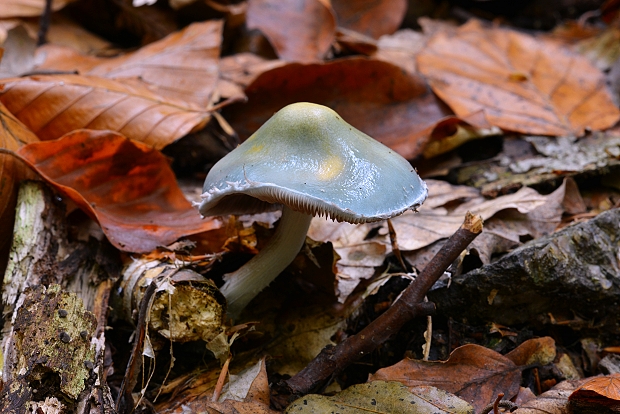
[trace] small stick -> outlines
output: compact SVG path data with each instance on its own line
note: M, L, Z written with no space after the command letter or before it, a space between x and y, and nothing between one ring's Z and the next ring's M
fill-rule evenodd
M137 382L138 372L142 365L142 352L146 335L148 314L157 289L156 283L151 283L146 290L140 304L137 325L137 332L134 337L134 342L132 351L127 366L124 378L123 378L116 402L116 409L119 414L130 413L134 411L133 400L131 393Z
M495 414L499 414L498 408L499 410L499 404L505 394L503 393L499 393L493 405L493 413Z
M230 354L222 367L222 369L217 381L212 398L212 402L216 402L219 400L226 378L228 375L228 369L232 358L232 354Z
M52 4L53 0L46 0L44 9L39 21L39 30L37 36L38 36L37 43L37 47L47 43L47 34L50 26L51 18Z
M274 402L283 405L295 398L321 388L332 378L351 364L374 350L391 336L397 333L405 323L417 316L428 315L434 311L434 304L430 302L422 302L428 291L444 272L461 253L482 231L482 218L468 212L463 224L446 242L442 248L433 258L416 279L405 289L400 298L390 308L357 334L349 337L338 345L324 348L317 357L295 376L281 383L282 388Z

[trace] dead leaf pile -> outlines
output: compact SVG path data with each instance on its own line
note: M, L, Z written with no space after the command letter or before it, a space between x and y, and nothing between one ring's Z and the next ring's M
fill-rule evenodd
M619 6L612 0L581 20L566 22L551 33L520 30L499 14L495 23L471 18L459 25L429 16L447 16L445 8L403 0L359 1L331 0L244 0L231 2L184 0L100 0L5 0L0 3L0 271L4 269L13 229L18 183L27 178L42 178L71 209L78 208L88 216L89 224L71 223L73 227L96 226L126 263L139 255L198 271L217 283L264 246L278 215L202 219L195 206L206 170L218 156L252 135L274 112L291 103L304 101L327 105L348 122L417 165L428 185L429 197L417 212L408 212L387 222L353 225L314 218L306 245L291 266L246 311L243 318L262 321L223 329L221 359L234 352L229 378L212 363L206 372L184 364L171 340L153 339L149 355L169 353L170 372L150 383L144 377L140 396L163 413L202 411L225 413L329 412L406 412L415 405L419 412L478 412L501 395L520 404L517 414L620 407L617 374L595 378L584 384L554 383L573 376L596 373L601 346L589 352L590 364L575 367L578 330L563 332L578 325L590 335L602 320L583 321L580 314L537 315L539 326L501 326L493 319L482 334L454 326L468 324L468 313L441 315L434 331L429 316L425 340L443 353L444 362L402 358L405 345L387 345L359 363L374 369L366 384L354 366L332 384L331 395L307 395L287 406L278 406L277 385L285 375L295 375L326 346L334 346L370 322L362 301L375 300L374 313L391 305L400 292L379 292L397 276L412 279L459 228L467 211L484 218L484 231L449 269L450 276L491 265L527 243L620 205L620 136L614 127L620 119ZM99 368L120 391L118 354ZM196 142L183 155L173 149L179 142ZM179 167L177 158L186 157L201 167ZM499 304L504 293L496 289L486 299ZM182 192L175 172L192 183ZM68 253L55 269L68 266L75 257ZM378 367L377 361L389 358L397 364ZM176 324L191 331L190 317ZM32 409L55 403L41 398ZM541 332L554 324L553 339ZM515 350L503 355L491 348ZM563 270L549 264L549 273ZM449 18L471 12L460 10Z

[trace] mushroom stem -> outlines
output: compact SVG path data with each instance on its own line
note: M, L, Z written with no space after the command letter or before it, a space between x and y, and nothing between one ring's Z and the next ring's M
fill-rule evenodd
M225 275L226 282L220 290L227 300L228 304L228 312L234 319L257 294L270 284L294 259L300 250L305 240L312 216L307 214L298 212L284 206L280 220L274 234L267 244L259 253L243 266L236 271Z

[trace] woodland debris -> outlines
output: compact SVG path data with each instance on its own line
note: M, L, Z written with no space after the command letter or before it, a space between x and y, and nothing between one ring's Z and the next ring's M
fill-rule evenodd
M616 306L620 297L620 266L618 262L618 241L620 237L620 209L616 208L600 214L591 220L574 224L551 235L532 240L493 263L452 278L450 286L437 288L429 292L429 299L437 304L439 312L459 320L467 308L467 322L490 321L509 326L515 324L530 323L535 326L560 324L576 330L585 330L603 337L610 337L620 334L620 316L615 312L605 311Z

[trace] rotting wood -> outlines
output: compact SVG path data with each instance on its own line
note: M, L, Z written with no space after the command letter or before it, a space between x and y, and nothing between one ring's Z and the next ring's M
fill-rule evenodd
M113 413L114 409L106 381L107 370L104 366L105 339L104 335L107 318L108 300L113 279L121 269L113 249L106 249L106 243L91 239L87 242L69 241L64 204L42 182L23 182L19 191L14 234L8 266L3 279L2 303L4 322L1 340L4 362L2 369L3 388L0 397L1 413L24 413L43 405L56 406L60 403L68 412L85 413Z
M467 309L467 321L471 324L488 321L510 326L515 324L528 323L537 326L557 324L614 341L620 333L620 313L607 311L617 308L620 296L620 209L612 209L584 222L576 223L553 234L530 241L495 262L461 275L453 277L449 287L442 287L429 292L429 299L437 303L438 311L457 320L462 320L463 309Z

